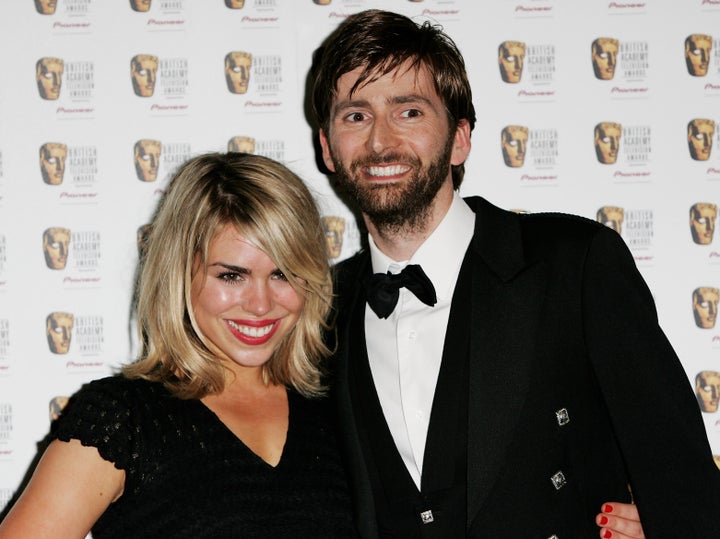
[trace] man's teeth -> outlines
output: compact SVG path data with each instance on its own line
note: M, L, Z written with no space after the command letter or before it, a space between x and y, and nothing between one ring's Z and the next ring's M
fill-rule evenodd
M268 334L273 328L273 323L267 326L259 327L240 325L232 321L227 322L235 329L244 335L255 338L264 336Z
M393 166L386 166L382 167L372 166L368 168L368 173L373 176L381 176L383 177L397 175L404 173L407 169L407 167L399 165Z

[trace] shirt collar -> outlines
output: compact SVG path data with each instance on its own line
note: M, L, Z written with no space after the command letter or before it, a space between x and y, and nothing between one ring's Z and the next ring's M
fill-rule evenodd
M368 240L373 272L378 273L397 273L408 264L420 264L434 285L438 299L442 300L451 296L463 260L474 233L475 214L462 199L459 194L455 191L450 208L438 226L422 244L409 260L403 261L395 261L380 251L370 234Z

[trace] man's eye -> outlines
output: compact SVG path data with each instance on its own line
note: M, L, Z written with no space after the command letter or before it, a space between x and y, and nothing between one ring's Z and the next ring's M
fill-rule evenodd
M420 110L416 109L409 109L405 111L402 114L403 117L412 118L420 117L422 114Z
M348 121L353 122L360 122L364 120L366 116L362 113L358 112L354 112L352 113L351 113L346 117Z

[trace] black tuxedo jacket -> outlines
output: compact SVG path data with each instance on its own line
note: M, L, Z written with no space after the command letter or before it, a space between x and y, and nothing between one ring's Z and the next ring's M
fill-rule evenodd
M629 501L628 483L648 537L720 539L720 473L714 464L696 398L676 354L659 327L653 299L621 237L608 227L584 218L561 214L518 214L501 210L480 197L465 199L476 214L476 227L467 262L472 264L472 305L470 342L467 468L467 537L573 539L599 536L594 518L604 501ZM336 345L334 391L337 400L341 437L354 497L357 525L363 538L377 537L373 495L359 437L362 428L354 419L347 360L351 346L365 346L353 339L352 311L365 297L360 278L372 268L365 250L336 266Z

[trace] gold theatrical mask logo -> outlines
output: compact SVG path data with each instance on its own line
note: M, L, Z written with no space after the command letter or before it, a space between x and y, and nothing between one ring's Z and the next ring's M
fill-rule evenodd
M688 73L693 76L702 77L707 74L711 55L712 43L713 41L712 36L704 34L690 34L685 41L685 57Z
M331 0L313 0L314 4L319 5L329 5L331 4Z
M596 154L598 161L603 164L615 164L618 156L622 131L621 124L613 122L599 122L594 129L594 142Z
M716 466L720 469L720 455L713 455L713 459Z
M236 136L229 139L228 144L228 152L238 152L243 153L254 154L255 150L255 140L253 137L245 136Z
M51 312L46 319L46 333L50 351L55 354L67 354L70 348L72 332L74 321L74 315L66 312Z
M245 4L245 0L225 0L225 5L227 8L234 9L241 9L243 8Z
M49 269L60 270L65 269L69 251L69 246L71 239L71 233L69 229L61 227L50 227L45 230L43 234L43 250L46 264Z
M40 97L46 100L56 100L59 98L62 84L62 78L64 70L64 60L52 57L42 57L36 63L36 77L37 85Z
M699 161L705 161L709 159L712 149L713 139L715 132L715 121L708 119L696 118L689 122L687 128L687 134L689 151L692 159Z
M57 0L34 0L36 10L39 14L48 15L53 15L56 10Z
M230 51L225 58L225 76L228 89L231 93L238 94L245 94L248 89L250 76L250 72L252 65L252 56L250 53L241 51Z
M55 143L49 142L42 145L39 150L39 161L43 181L49 185L58 185L62 184L64 178L65 166L67 154L67 146L62 143Z
M69 401L69 397L65 396L57 396L50 400L49 405L49 417L51 421L53 421L59 418L62 411L67 405Z
M140 12L148 12L151 7L151 0L130 0L130 5L133 11Z
M715 222L717 217L717 205L712 203L699 202L692 205L690 209L690 228L693 241L697 244L702 245L709 245L713 240L715 226Z
M523 68L525 52L525 43L518 41L503 41L498 48L498 62L502 79L505 83L517 83L521 80Z
M624 219L624 210L622 207L610 206L603 206L597 210L596 217L597 221L614 230L620 235L622 232L622 227Z
M138 54L131 59L131 77L134 94L140 97L153 97L156 81L158 65L158 60L157 56L146 54Z
M329 257L333 259L337 258L341 255L345 225L345 219L338 216L323 216L321 219L322 224L325 235L327 248Z
M695 390L698 403L702 412L709 413L717 413L720 396L720 372L707 370L698 372L695 378Z
M161 142L157 140L147 139L139 139L134 146L134 164L137 177L140 181L147 182L152 182L156 180L158 173L162 148Z
M527 126L514 125L510 125L503 128L501 134L501 145L503 158L506 166L514 168L523 166L527 148L527 144L529 133Z
M614 76L617 63L617 58L619 47L619 42L616 38L600 37L593 41L591 47L591 56L594 73L596 78L602 80L612 80Z
M720 289L713 287L698 287L693 291L692 298L694 319L697 326L702 329L710 329L714 328L717 319L718 309L718 302L720 298Z

